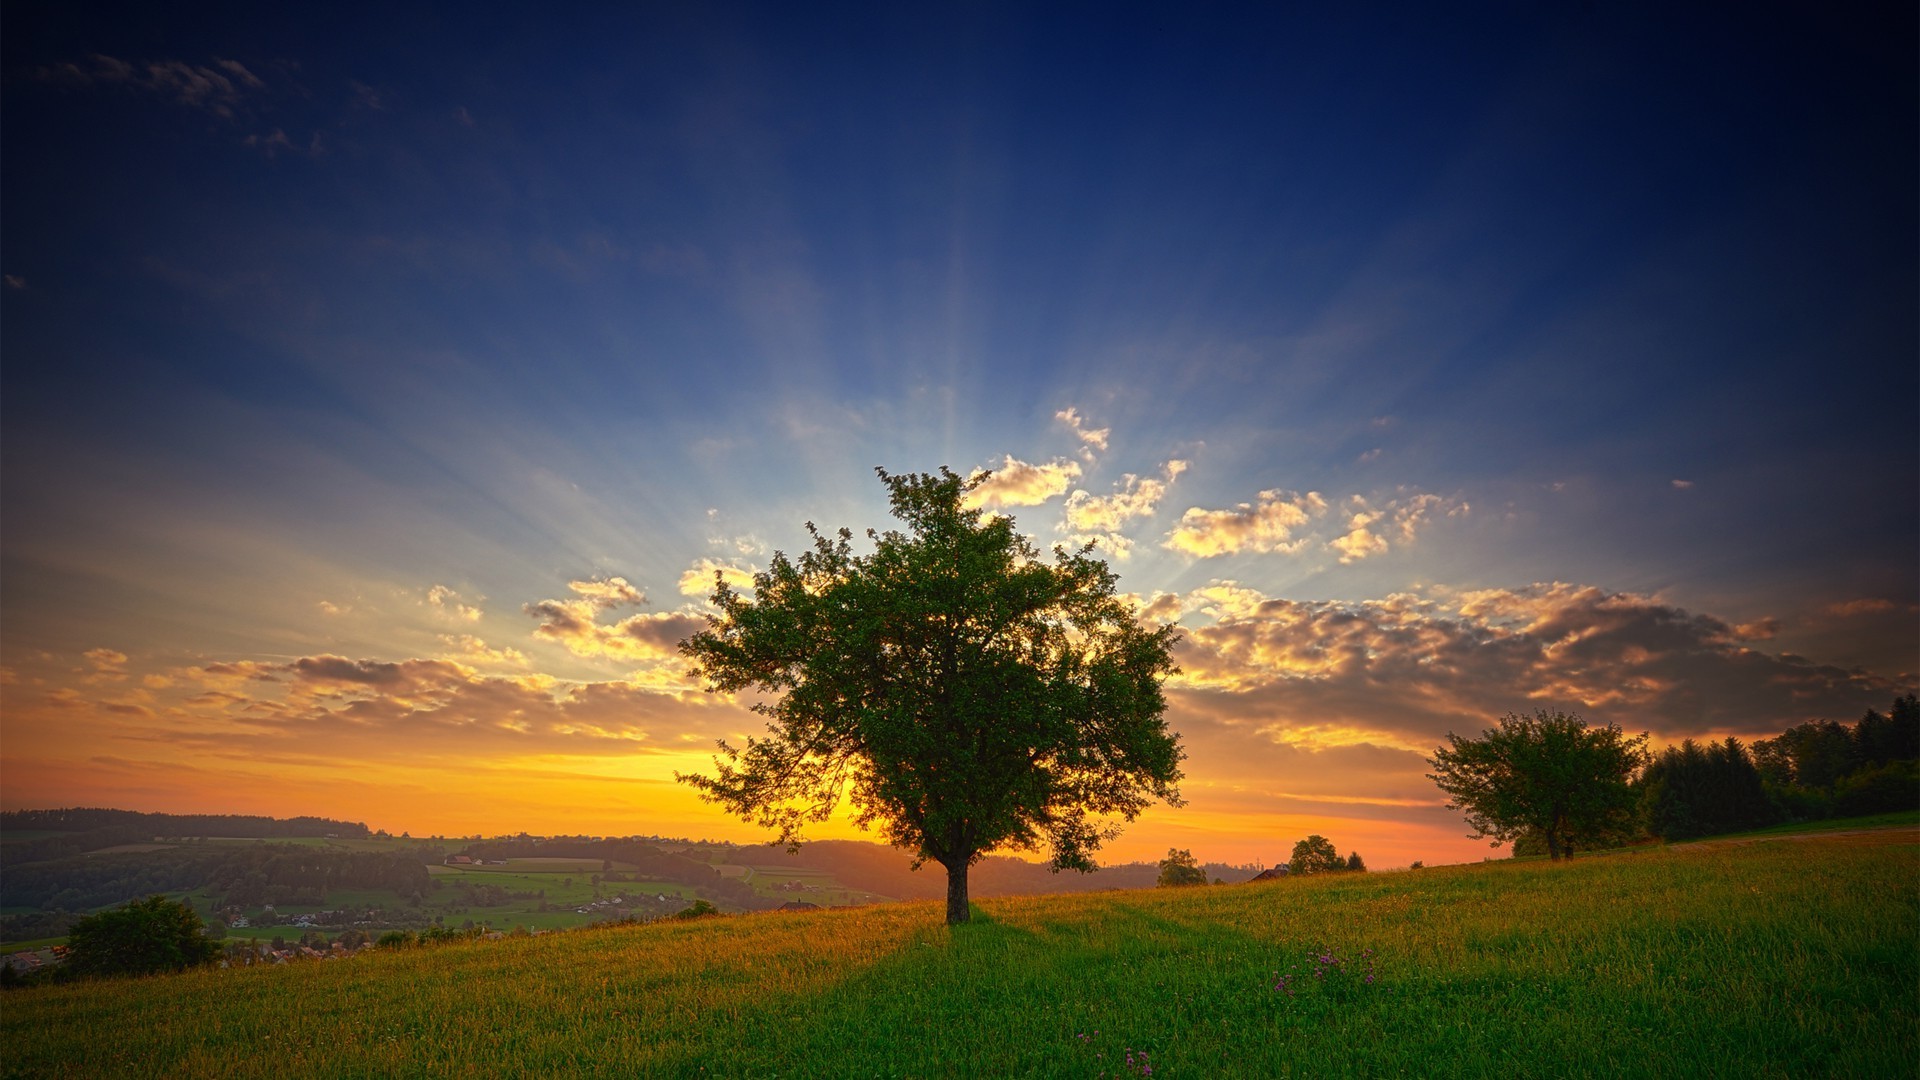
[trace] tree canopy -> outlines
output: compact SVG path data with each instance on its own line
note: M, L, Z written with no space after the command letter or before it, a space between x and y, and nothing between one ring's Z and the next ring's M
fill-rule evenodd
M1475 839L1492 837L1497 845L1531 831L1540 834L1553 860L1567 856L1575 843L1585 846L1632 828L1635 797L1629 783L1646 760L1646 733L1629 738L1615 725L1592 727L1575 715L1540 710L1529 716L1509 714L1475 740L1448 733L1450 747L1436 748L1429 777L1452 798L1448 808L1463 810Z
M1341 858L1332 842L1321 835L1313 834L1295 844L1287 865L1291 874L1313 874L1344 871L1348 862Z
M1189 849L1170 849L1166 858L1160 861L1157 885L1165 887L1174 887L1206 884L1206 871L1199 865Z
M180 970L214 961L220 947L202 933L203 923L192 907L157 895L83 918L72 926L69 937L68 968L79 975L111 975L144 974Z
M1055 869L1092 870L1094 851L1157 798L1177 806L1182 750L1165 723L1161 681L1172 672L1173 627L1146 628L1115 590L1116 576L1084 546L1044 562L1008 516L986 514L969 500L986 475L963 478L944 468L938 474L892 475L876 469L905 531L869 532L872 554L854 555L850 530L824 535L808 522L813 547L794 559L777 552L747 597L717 577L709 628L683 641L682 650L716 692L758 691L767 697L751 706L769 720L769 734L737 749L722 741L714 775L678 775L723 808L777 831L782 842L795 846L805 823L825 821L844 797L862 826L879 825L891 842L947 868L949 923L967 921L967 868L996 848L1045 849Z

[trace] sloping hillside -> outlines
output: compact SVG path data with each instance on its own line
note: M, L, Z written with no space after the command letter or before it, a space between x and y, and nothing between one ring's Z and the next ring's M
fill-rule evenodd
M747 916L446 946L325 963L12 991L0 1012L9 1075L373 1076L377 1075L1142 1076L1427 1075L1906 1076L1920 1053L1920 833L1905 827L1831 843L1795 839L1638 852L1566 863L1500 863L1249 885L986 900L974 924L948 931L935 903Z

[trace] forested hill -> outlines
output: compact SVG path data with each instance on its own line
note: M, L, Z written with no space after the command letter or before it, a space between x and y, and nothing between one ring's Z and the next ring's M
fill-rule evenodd
M284 819L249 815L180 815L97 808L46 809L0 812L0 841L18 833L51 833L56 834L0 844L0 860L7 865L44 861L161 837L192 837L281 838L308 837L366 838L372 834L364 823L309 817Z

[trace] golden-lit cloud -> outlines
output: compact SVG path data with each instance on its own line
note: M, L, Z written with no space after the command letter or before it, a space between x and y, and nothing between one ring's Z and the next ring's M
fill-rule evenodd
M96 648L83 653L84 658L98 671L103 672L120 673L129 659L126 654L109 648Z
M578 657L636 663L656 662L678 658L678 643L707 625L703 616L686 611L637 613L610 624L599 622L601 613L619 607L644 603L645 596L621 577L598 580L573 581L568 584L575 598L546 600L526 605L525 611L541 621L533 632L535 638L559 644Z
M510 647L495 648L474 635L463 634L459 635L440 635L440 639L449 651L442 657L479 667L528 667L529 661L524 653Z
M1068 427L1085 447L1085 452L1090 460L1092 451L1106 451L1111 428L1091 428L1075 408L1070 406L1055 413L1054 418Z
M678 586L681 595L702 598L710 596L714 590L716 575L735 591L751 593L753 586L755 568L751 564L743 565L734 560L718 560L704 557L699 559L679 577Z
M1092 541L1119 558L1126 559L1134 543L1120 532L1129 520L1152 516L1174 481L1189 466L1186 461L1175 459L1164 464L1160 478L1142 478L1133 474L1124 474L1119 490L1104 496L1095 496L1083 489L1075 490L1065 502L1062 529L1069 533L1069 538L1075 545Z
M1571 709L1591 719L1677 737L1714 732L1770 733L1809 718L1848 716L1900 693L1900 680L1755 650L1749 645L1772 631L1768 619L1737 625L1642 596L1565 583L1538 584L1519 589L1441 590L1363 602L1291 601L1221 580L1185 595L1181 608L1212 617L1212 624L1186 627L1177 657L1182 670L1169 686L1187 706L1236 723L1265 723L1264 737L1323 747L1347 740L1411 749L1432 746L1449 731L1476 731L1508 712L1543 707Z
M1359 510L1350 515L1347 526L1348 531L1331 541L1329 546L1340 553L1339 561L1343 564L1354 562L1372 555L1385 553L1388 549L1387 541L1372 530L1374 525L1384 516L1384 511L1372 510Z
M1081 464L1067 459L1058 459L1045 463L1026 463L1007 455L1001 467L993 471L987 480L967 495L967 506L991 508L1038 505L1066 493L1071 484L1081 475Z
M1329 548L1339 553L1339 562L1348 564L1388 552L1394 544L1404 547L1413 544L1422 528L1436 515L1448 517L1465 517L1472 509L1465 501L1427 493L1413 493L1373 503L1359 494L1349 498L1351 510L1344 532L1329 542Z
M477 604L467 604L458 592L447 586L435 584L428 589L426 595L426 603L436 615L455 621L472 622L478 621L483 614Z
M1255 503L1241 503L1235 509L1215 510L1189 507L1162 546L1197 558L1244 552L1292 554L1304 549L1310 538L1295 539L1294 532L1327 510L1327 503L1316 491L1299 495L1271 489L1260 493Z

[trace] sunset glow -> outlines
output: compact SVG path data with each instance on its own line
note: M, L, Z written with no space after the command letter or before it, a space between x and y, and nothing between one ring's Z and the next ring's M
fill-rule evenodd
M1089 23L1021 13L656 10L468 25L466 11L311 22L259 12L233 24L46 6L7 14L0 520L0 805L324 816L415 835L525 832L765 840L673 780L763 725L743 702L706 692L677 649L704 621L716 576L735 589L820 529L892 527L875 471L992 470L977 505L1012 516L1039 546L1096 544L1146 619L1182 627L1167 716L1186 748L1185 808L1153 807L1103 857L1275 863L1312 832L1382 868L1489 856L1426 776L1433 747L1515 711L1556 708L1670 741L1771 735L1807 719L1853 720L1920 686L1920 326L1912 40L1842 19L1731 27L1610 11L1376 26L1304 16L1178 31L1108 12Z

